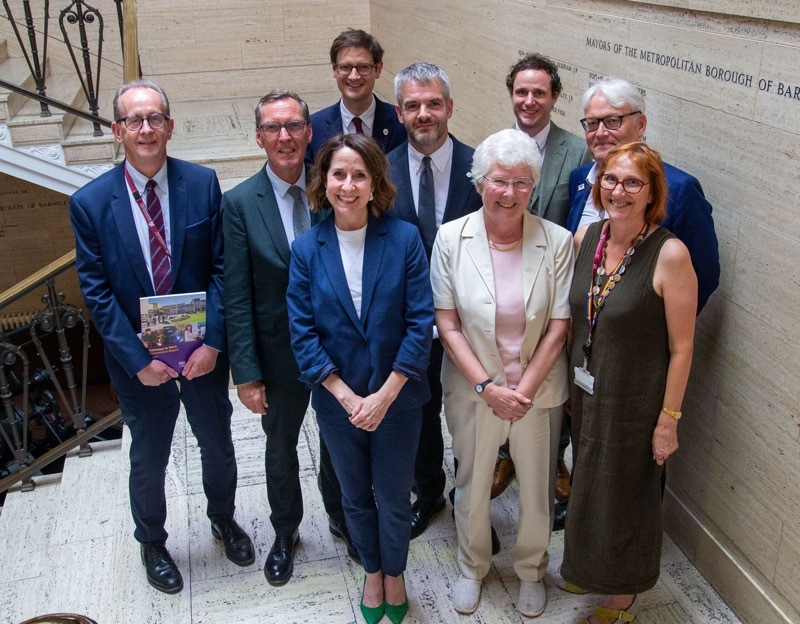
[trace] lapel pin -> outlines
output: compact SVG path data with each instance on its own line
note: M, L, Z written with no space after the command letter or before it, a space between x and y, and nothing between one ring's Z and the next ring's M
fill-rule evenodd
M389 132L390 131L386 128L383 129L383 134L384 136L388 136Z
M582 183L578 186L578 191L582 191L585 187L585 185L586 184Z

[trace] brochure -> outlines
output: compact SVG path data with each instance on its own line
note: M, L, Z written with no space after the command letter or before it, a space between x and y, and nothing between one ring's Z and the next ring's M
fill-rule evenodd
M206 292L201 292L185 293L140 298L141 324L142 330L139 337L154 359L160 360L181 373L190 355L203 344L206 328Z

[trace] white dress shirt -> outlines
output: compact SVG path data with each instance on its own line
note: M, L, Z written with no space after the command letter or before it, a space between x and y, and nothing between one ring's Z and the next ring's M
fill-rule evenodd
M433 174L435 197L436 227L440 227L442 223L449 193L449 184L451 175L453 147L452 139L448 136L444 144L431 155L431 166ZM409 143L408 147L409 169L414 206L419 213L419 188L422 169L422 160L424 155L417 151Z
M372 137L373 133L375 115L377 106L375 97L372 95L370 107L362 114L357 116L361 119L363 132L365 136ZM340 100L340 111L342 119L343 132L346 134L356 134L356 127L352 120L356 116L346 108L342 100Z
M298 180L292 184L287 183L278 177L271 169L267 162L266 171L272 184L287 240L290 246L294 239L293 215L294 205L294 198L287 192L292 185L300 187L302 191L302 198L308 210L308 200L306 186L305 171L304 169Z
M586 225L599 221L605 217L605 211L601 208L596 207L594 203L592 191L590 187L590 191L588 196L578 225L578 229ZM595 161L587 174L585 183L593 187L596 181L598 167Z

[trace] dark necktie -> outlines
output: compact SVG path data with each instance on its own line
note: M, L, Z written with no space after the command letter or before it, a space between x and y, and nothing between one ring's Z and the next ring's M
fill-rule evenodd
M287 191L294 198L293 209L293 229L294 237L297 238L310 228L310 217L308 209L302 199L302 189L296 185L292 185Z
M363 128L363 124L362 120L358 117L354 117L353 119L353 123L355 126L356 130L356 134L364 134Z
M424 244L429 255L436 235L436 219L434 182L430 156L424 156L422 160L422 170L420 176L418 199L418 218Z
M156 295L162 295L169 294L171 287L171 268L170 259L157 237L151 231L149 241L150 247L152 276ZM146 202L146 208L149 216L164 243L166 239L163 215L160 201L155 191L156 184L154 180L150 179L145 186Z

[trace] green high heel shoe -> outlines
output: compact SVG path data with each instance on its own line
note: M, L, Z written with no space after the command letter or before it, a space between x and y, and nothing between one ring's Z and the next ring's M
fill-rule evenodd
M382 618L385 612L387 605L385 600L378 607L369 607L364 604L363 597L366 581L366 576L365 576L362 588L362 600L360 604L360 608L362 615L367 623L368 624L377 624Z
M391 604L384 600L385 609L385 613L390 620L395 624L400 624L409 610L409 604L407 594L406 595L406 599L402 604L396 605ZM404 587L405 585L404 578L404 574L400 576L403 578Z

